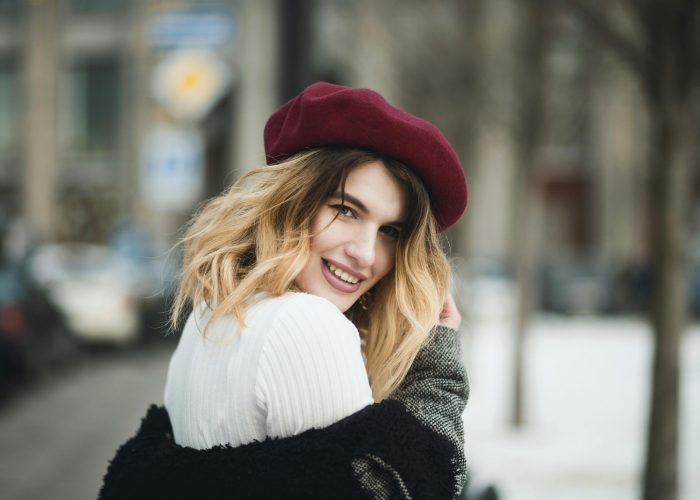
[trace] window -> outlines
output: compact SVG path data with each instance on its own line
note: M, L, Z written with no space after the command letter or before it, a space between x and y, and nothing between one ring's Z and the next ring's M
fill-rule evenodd
M19 143L22 126L20 114L20 91L19 87L17 65L15 60L0 58L0 154L7 152L15 152L19 147Z
M567 22L563 24L555 26L554 39L547 58L547 88L545 109L546 117L546 140L548 145L573 152L578 150L580 156L587 134L587 108L590 101L587 96L588 86L587 57L590 50L579 26Z
M121 81L121 65L119 59L113 56L92 57L76 61L72 66L68 80L67 140L69 149L79 152L98 152L115 150L118 146L122 96Z

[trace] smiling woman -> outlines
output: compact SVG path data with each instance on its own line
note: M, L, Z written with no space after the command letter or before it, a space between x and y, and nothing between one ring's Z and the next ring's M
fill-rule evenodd
M461 415L468 394L457 334L461 319L449 291L449 267L437 234L460 218L466 204L466 185L460 163L441 134L430 124L394 108L374 92L318 82L272 114L264 132L269 165L252 170L220 196L209 201L194 218L185 235L183 274L172 317L177 322L189 302L193 307L169 367L164 408L150 410L138 434L119 451L106 476L101 498L130 498L144 494L180 498L209 492L206 497L280 498L451 498L459 495L465 476ZM184 479L172 470L187 470Z
M405 375L413 359L439 317L449 285L449 268L437 236L437 230L426 189L414 173L399 162L376 153L350 148L329 147L299 153L278 164L252 170L225 194L209 202L195 218L185 238L184 271L174 313L175 318L188 300L195 304L205 303L213 312L206 327L228 313L242 322L252 298L262 291L275 298L290 292L303 292L327 299L350 319L364 338L368 374L372 381L372 395L377 402L386 398ZM372 308L362 307L371 299Z
M406 209L406 196L400 183L380 161L372 161L357 167L348 174L343 192L336 192L324 204L311 222L311 250L309 258L305 266L295 279L295 283L302 290L328 299L342 311L346 311L363 295L389 273L394 266L398 234Z

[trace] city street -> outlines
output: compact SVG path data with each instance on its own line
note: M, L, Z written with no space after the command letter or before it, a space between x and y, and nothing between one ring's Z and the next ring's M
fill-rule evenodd
M0 0L0 500L95 500L116 449L135 433L150 404L162 405L168 366L178 336L164 337L173 304L184 297L183 312L204 302L211 306L250 303L258 289L282 294L286 288L327 298L356 322L388 325L368 345L369 378L376 388L392 381L391 356L405 368L411 359L407 342L392 350L392 299L411 322L404 297L438 304L446 279L463 321L459 327L471 393L462 417L470 500L493 488L499 500L700 500L700 145L700 1L647 0L643 2L473 0L468 2L208 0ZM218 351L210 356L258 377L257 353L249 369ZM318 394L325 378L299 376L298 389ZM434 485L437 478L400 470L392 472ZM296 405L324 419L311 401L291 398ZM449 301L441 317L456 319ZM372 466L388 468L380 455Z
M468 461L475 487L495 483L505 500L636 500L639 496L639 481L643 459L651 345L649 330L642 319L622 318L611 319L540 316L534 324L527 343L526 369L525 426L517 431L509 427L511 346L510 321L502 313L498 316L465 317L463 344L471 383L471 397L465 413L465 435ZM162 402L162 390L172 344L142 351L124 352L89 360L78 368L15 399L0 415L0 490L4 500L64 499L69 500L95 499L108 462L118 445L133 434L149 402ZM700 498L700 478L692 473L700 468L700 343L700 328L693 326L685 337L682 354L683 376L681 430L681 500Z
M18 397L0 416L0 497L5 500L95 500L109 460L118 445L134 433L149 403L162 401L162 392L171 348L169 344L141 352L126 352L99 357L87 361L73 372L69 372Z

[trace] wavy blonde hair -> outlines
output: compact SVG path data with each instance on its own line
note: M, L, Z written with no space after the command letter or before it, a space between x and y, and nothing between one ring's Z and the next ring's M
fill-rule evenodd
M405 189L409 209L396 248L396 259L394 269L375 286L372 308L365 311L356 303L346 313L358 328L364 340L364 349L374 400L380 401L388 397L399 385L438 318L449 287L449 265L440 244L427 192L415 174L401 163L372 152L345 148L322 148L299 153L277 164L254 169L243 176L224 193L208 201L192 219L181 243L184 247L182 276L170 317L173 325L178 324L189 305L204 303L214 311L208 324L228 313L243 323L247 298L260 290L276 296L298 289L293 282L310 257L311 222L322 206L339 189L344 197L345 180L353 168L371 161L381 161Z

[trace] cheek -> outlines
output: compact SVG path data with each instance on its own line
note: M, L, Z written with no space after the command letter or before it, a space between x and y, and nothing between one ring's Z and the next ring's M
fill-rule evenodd
M328 239L329 227L333 221L334 213L324 208L313 218L310 229L312 234L311 241L311 250L313 251L325 245L324 241Z
M380 246L376 252L375 256L376 260L375 273L380 279L386 276L395 266L396 250L394 245Z

